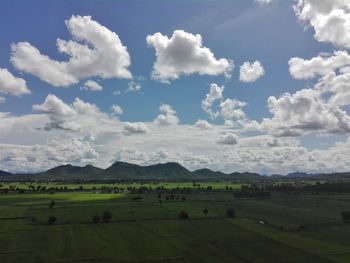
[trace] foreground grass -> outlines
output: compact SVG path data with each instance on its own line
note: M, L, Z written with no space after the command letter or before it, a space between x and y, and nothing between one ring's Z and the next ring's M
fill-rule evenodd
M298 196L275 196L270 199L252 200L233 200L232 195L228 193L194 194L186 195L186 201L165 201L160 205L155 194L135 195L143 198L136 202L131 195L122 193L114 194L98 194L93 192L73 193L69 192L52 194L9 194L0 196L0 262L350 262L350 226L341 222L339 212L349 208L350 195ZM100 215L105 211L110 211L114 217L111 223L91 224L92 215ZM226 209L234 207L237 212L237 218L230 219L225 216ZM191 215L189 220L176 219L180 210L186 211ZM315 224L314 228L298 231L299 224ZM37 218L40 224L31 226L27 221L28 216ZM59 220L53 225L46 224L48 216L55 216ZM55 200L56 204L52 210L48 208L49 200ZM210 211L206 217L201 211L206 208ZM330 223L323 227L324 222Z

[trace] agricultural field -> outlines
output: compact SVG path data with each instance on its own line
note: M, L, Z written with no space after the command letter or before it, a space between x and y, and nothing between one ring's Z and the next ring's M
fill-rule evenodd
M105 194L92 191L82 192L61 192L53 194L35 193L8 193L0 196L0 262L350 262L350 225L341 220L340 211L349 210L350 202L350 194L314 195L297 195L277 194L265 199L245 199L235 200L230 192L195 193L184 194L185 198L166 202L166 193L159 197L156 193L140 194L116 193ZM108 211L112 217L106 222L92 223L92 217ZM189 215L189 219L178 219L179 211L184 211ZM236 216L230 219L226 213L229 208L234 208ZM58 219L51 224L47 223L50 216ZM50 202L54 200L54 206L49 209ZM206 216L203 212L204 208L209 212Z

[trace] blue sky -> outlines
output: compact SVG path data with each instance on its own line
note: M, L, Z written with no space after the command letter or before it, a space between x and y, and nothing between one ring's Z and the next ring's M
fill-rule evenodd
M31 93L14 96L9 91L0 94L6 101L0 104L0 112L9 113L3 123L11 123L12 127L3 127L0 142L10 148L8 153L13 155L13 148L37 145L47 146L53 140L65 138L89 144L98 157L75 160L76 164L92 163L101 166L106 166L116 159L145 163L169 161L178 161L192 169L207 166L221 170L254 170L267 173L299 170L304 168L279 160L275 168L272 163L277 157L247 167L211 161L206 164L205 160L217 155L216 151L237 154L243 149L261 152L263 147L248 143L249 140L264 140L281 141L279 150L283 153L302 150L307 156L324 156L326 151L333 148L339 142L346 142L348 137L347 118L348 104L329 104L324 93L318 94L322 99L319 105L311 108L320 114L324 105L327 114L336 108L345 113L343 120L332 116L322 121L298 111L299 103L294 101L296 116L288 117L293 124L286 128L279 118L286 115L280 112L286 102L281 99L275 107L268 103L270 95L277 99L287 92L295 99L305 100L293 95L298 91L306 89L315 90L322 77L329 73L348 66L346 63L337 68L319 73L317 66L310 68L305 62L323 53L322 59L331 58L334 51L342 50L347 53L348 46L347 39L338 39L323 32L333 32L335 28L320 28L319 4L310 1L223 1L156 1L37 1L0 1L0 68L8 70L14 77L24 79ZM91 20L117 34L130 57L130 66L126 67L134 79L116 77L104 78L97 74L87 77L79 77L79 81L62 88L41 80L38 75L11 62L11 45L26 41L53 61L67 61L71 56L57 52L56 39L75 40L65 23L73 16L91 16ZM225 77L223 73L213 74L198 74L198 69L192 74L184 74L179 70L178 78L165 83L151 77L153 66L157 58L154 45L147 45L146 38L158 32L170 39L176 29L192 35L201 34L203 47L207 47L217 60L222 58L235 64L230 77ZM76 98L97 107L100 114L108 114L106 122L116 120L115 137L109 141L105 130L92 131L90 135L86 130L44 129L45 122L32 124L32 119L40 116L52 122L58 118L43 104L50 93L69 107ZM153 131L161 104L170 105L178 119L161 132L161 136L172 136L173 131L180 137L190 155L180 156L181 146L172 149L168 141L158 141ZM184 139L179 134L190 134L198 120L205 120L213 126L210 142L216 146L199 150L197 145L190 146L186 140L195 140L200 136L207 138L208 134L195 134ZM218 117L211 119L203 108L202 102L209 93L209 86L214 83L218 86L225 86L221 97L211 106L219 108ZM252 82L240 82L240 66L245 62L252 62L259 61L265 73ZM244 102L246 106L238 106L245 116L234 119L233 114L225 117L220 103L227 99ZM43 170L51 165L71 162L67 156L55 162L44 160L38 166L30 165L11 168L15 170ZM294 67L304 67L302 71L316 72L317 77L300 77L300 73L292 74L289 60L296 57L304 60ZM327 11L331 18L334 10L348 11L347 2L334 3L330 0L331 5ZM3 155L3 169L17 164L25 155L19 154L10 159ZM94 81L104 88L101 92L82 89L86 80ZM134 137L124 130L128 122L135 126L144 124L147 129L136 130ZM129 147L144 154L144 159L129 155L125 156L119 153ZM114 105L120 106L124 113L112 117L110 108ZM166 157L157 159L148 155L155 151L164 151ZM128 86L132 81L141 87L138 91L127 92ZM10 132L25 121L25 129L16 135ZM225 137L228 133L233 134L229 143L221 143L221 136ZM311 5L311 11L304 17L296 13L295 8L302 12L307 12L307 5ZM323 168L312 163L304 169L317 171ZM114 147L102 154L103 142ZM191 156L202 157L199 163L190 163ZM90 142L84 141L87 136L99 138ZM346 170L348 166L345 162L339 169ZM336 166L329 166L328 170L335 170ZM33 105L42 105L36 111ZM325 151L316 154L314 149ZM276 130L284 130L276 136ZM83 41L76 40L81 44L87 44ZM63 124L61 115L59 124Z

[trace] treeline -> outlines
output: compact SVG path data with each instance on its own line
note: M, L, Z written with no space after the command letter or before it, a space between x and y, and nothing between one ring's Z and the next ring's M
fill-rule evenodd
M86 192L113 193L119 193L144 194L150 193L165 194L190 194L193 192L199 193L220 192L227 192L234 191L233 186L227 186L221 189L215 189L211 186L207 186L203 187L198 183L193 183L191 187L174 187L168 188L164 185L156 186L157 185L149 186L144 185L138 186L120 186L116 185L104 186L100 186L84 187L84 185L77 185L76 187L60 186L50 186L49 184L39 185L35 185L24 183L19 186L0 184L0 194L6 194L10 192L21 193L32 192L45 193L49 193L53 194L57 192Z
M234 192L233 196L238 199L243 198L255 198L253 197L261 198L270 197L272 192L273 193L301 194L304 193L310 194L329 193L345 193L350 191L350 183L338 182L313 182L303 183L298 181L296 182L280 183L276 183L266 184L268 183L258 184L242 185L240 191Z

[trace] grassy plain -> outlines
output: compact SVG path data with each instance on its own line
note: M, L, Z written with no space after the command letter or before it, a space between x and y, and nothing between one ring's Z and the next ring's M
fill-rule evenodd
M160 204L155 193L138 195L123 193L103 194L89 191L87 192L69 192L50 194L34 193L15 194L11 193L0 195L0 262L350 262L350 225L341 221L340 212L350 208L350 194L326 195L275 195L266 199L249 199L235 200L230 192L200 193L186 194L186 201L164 201ZM91 224L91 216L100 215L105 211L110 211L113 217L110 223ZM235 208L237 218L226 218L227 208ZM178 219L178 213L182 210L188 212L191 219L185 220ZM52 225L47 225L48 216L55 216L58 221ZM38 221L38 225L30 225L27 220L34 216ZM51 199L57 203L53 209L47 208ZM206 208L209 212L206 217L201 211ZM135 200L134 196L141 196L142 200ZM308 227L300 229L301 224Z

